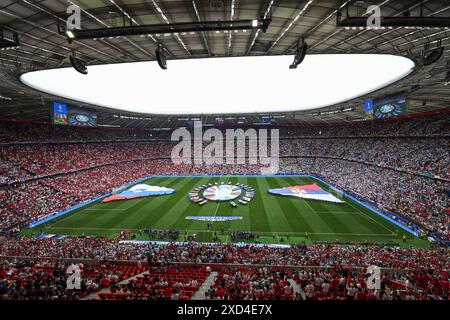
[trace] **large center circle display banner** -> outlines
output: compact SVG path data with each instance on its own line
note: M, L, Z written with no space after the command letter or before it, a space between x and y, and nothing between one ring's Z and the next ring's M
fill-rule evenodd
M204 198L209 200L212 201L227 201L232 200L237 198L241 195L242 191L243 190L239 187L235 185L221 185L217 186L213 186L208 188L204 190L203 195Z
M216 182L214 183L210 183L199 186L191 190L188 195L190 201L201 206L209 202L228 202L234 208L238 207L238 205L246 205L251 202L255 195L255 189L252 187L245 184L239 183L234 184L230 182L226 183L222 182Z

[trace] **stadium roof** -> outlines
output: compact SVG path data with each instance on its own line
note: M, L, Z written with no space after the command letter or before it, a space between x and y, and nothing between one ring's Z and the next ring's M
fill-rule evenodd
M363 118L363 100L405 90L409 91L408 113L418 113L448 108L450 100L450 87L443 85L448 70L449 46L449 29L417 29L397 28L382 30L354 30L335 26L337 9L350 1L305 0L301 1L253 0L193 0L177 1L149 0L145 1L129 0L46 0L42 1L24 0L2 0L0 7L0 26L18 32L20 39L20 48L0 52L0 70L3 79L0 83L0 117L50 121L51 102L59 98L33 90L20 83L17 76L28 71L70 66L68 58L72 52L91 65L155 60L155 50L158 44L162 45L168 57L168 65L174 59L241 56L289 55L293 58L297 41L303 37L309 46L308 54L330 54L363 53L417 56L428 42L433 49L440 39L445 52L439 61L429 66L418 65L414 73L402 80L366 96L314 111L287 112L275 115L280 123L291 124L303 124L353 121ZM82 11L81 27L88 29L121 26L124 17L136 25L207 21L217 21L271 18L271 22L266 32L254 30L233 32L215 31L143 36L138 35L109 39L76 40L70 45L65 36L58 33L58 21L65 23L66 9L69 4L79 5ZM378 0L383 16L420 15L431 17L450 17L450 5L438 0L404 1ZM95 107L99 112L99 124L133 127L173 127L179 123L177 116L149 116L126 112L115 112L99 107ZM249 114L244 116L249 124L258 120L258 114ZM270 81L278 81L269 77L260 81L270 86ZM220 115L204 116L206 123ZM90 107L94 106L73 101L75 105ZM251 91L248 95L258 95L258 91ZM119 83L128 79L116 79Z

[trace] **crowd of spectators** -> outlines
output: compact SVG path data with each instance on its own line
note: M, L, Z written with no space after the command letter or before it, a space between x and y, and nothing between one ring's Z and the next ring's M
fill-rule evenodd
M98 237L65 237L61 239L45 238L35 238L23 236L13 237L0 237L0 256L21 256L59 258L108 260L147 260L157 264L166 264L172 262L212 263L223 263L300 266L314 266L331 267L337 265L364 267L373 264L380 267L409 269L424 268L432 268L442 270L448 270L450 263L450 258L448 249L444 247L437 247L428 249L349 245L297 245L287 248L276 248L258 245L238 246L231 244L219 243L211 244L191 242L183 244L176 243L166 244L149 243L145 244L124 242L119 239L109 239Z
M167 158L172 142L155 141L134 143L52 144L15 145L0 147L2 182L21 182L0 187L0 228L7 228L62 210L110 191L123 185L152 174L259 174L262 166L253 164L197 165L183 164L175 165ZM444 178L449 177L450 170L447 138L420 138L322 139L282 139L280 145L281 157L280 173L313 173L323 177L344 190L357 193L393 212L403 215L445 238L449 238L448 223L448 197L444 191L449 189L449 183L444 180L434 179L395 169L401 168L419 173L432 173ZM51 175L45 178L23 182L24 179L44 175Z
M5 259L0 259L0 300L78 300L102 289L107 288L123 280L142 272L145 269L140 266L130 266L107 263L103 263L92 265L85 265L82 263L73 263L64 261L46 260L39 259L35 260ZM80 282L78 283L68 278L74 275L77 268L79 270ZM74 287L68 287L68 282Z
M426 248L408 248L348 245L297 245L287 248L264 246L238 246L231 244L174 243L168 244L123 242L130 234L122 233L120 237L112 239L97 237L66 237L62 238L0 237L0 256L10 257L0 259L0 299L79 299L105 288L109 288L114 296L142 299L180 299L186 296L185 290L190 290L189 298L206 276L202 273L201 281L194 283L196 273L183 273L185 278L172 277L166 272L172 265L189 264L210 266L220 271L214 283L206 292L204 299L299 300L358 300L449 299L449 275L450 257L448 249L444 247ZM67 268L74 261L83 270L81 290L66 290ZM381 289L371 291L367 286L367 268L371 264L382 268ZM143 281L133 280L126 285L119 285L119 282L145 270L146 261L153 273ZM169 282L170 278L170 287L177 286L168 293Z
M256 269L242 267L222 270L216 278L214 283L205 294L205 299L220 300L292 300L294 297L294 291L292 286L288 280L289 275L283 272L270 271L266 268Z
M385 121L377 121L357 122L342 124L327 124L286 127L280 126L280 132L281 136L298 137L356 137L379 136L441 136L450 134L448 123L449 119L449 111L436 114L399 119L392 119ZM147 129L104 128L64 126L51 125L47 123L14 122L2 121L0 125L0 144L8 144L12 142L72 142L132 140L147 140L170 139L171 130L166 131ZM246 129L245 124L242 128Z
M425 249L355 246L297 245L290 248L273 248L265 246L239 246L217 243L213 245L195 243L159 245L124 244L119 241L125 238L111 239L88 237L65 237L61 239L0 236L0 255L34 257L107 260L148 260L152 263L165 264L172 262L299 266L319 266L333 269L326 271L293 271L284 272L262 269L249 269L221 271L214 285L205 295L210 299L367 299L419 299L448 298L448 274L440 274L448 269L450 259L448 249L440 247ZM0 147L0 229L5 230L66 209L149 175L180 174L259 174L262 166L253 164L233 165L210 165L173 164L170 160L170 151L176 142L169 142L170 134L147 131L89 129L44 125L1 122ZM360 196L420 224L445 239L450 239L448 195L450 171L449 156L449 113L421 118L357 124L345 126L333 126L281 129L280 151L281 159L279 173L307 173L322 177L340 189ZM68 266L60 261L14 262L3 260L0 266L0 297L18 299L76 299L117 281L116 268L93 278L86 278L82 292L68 294L61 285L67 275L61 271ZM363 281L363 274L334 268L340 266L364 268L371 264L386 268L406 268L412 271L406 276L398 276L407 288L400 293L396 290L368 291ZM175 230L169 231L143 230L150 240L178 240L179 232ZM232 240L250 239L254 237L251 232L229 232ZM299 288L295 291L289 279L294 279ZM436 175L443 179L425 177L419 174ZM428 269L435 270L431 276Z
M212 268L218 271L212 285L206 289L204 299L209 300L356 300L360 301L371 300L447 300L449 296L449 270L426 268L416 268L408 271L384 270L380 273L379 287L372 288L368 285L369 273L366 267L335 265L329 268L309 268L268 266L260 267L216 265ZM151 300L166 299L177 300L190 299L210 273L212 267L182 267L178 264L163 265L159 264L146 266L142 263L106 262L99 262L88 264L51 259L2 259L0 261L0 300L67 300L90 299L142 299ZM68 287L68 283L77 284L69 280L75 269L80 270L79 287Z

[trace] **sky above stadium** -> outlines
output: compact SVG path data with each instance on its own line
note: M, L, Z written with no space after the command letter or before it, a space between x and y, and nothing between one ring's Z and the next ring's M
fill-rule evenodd
M72 100L118 110L151 114L177 115L196 114L225 114L279 112L309 110L344 102L382 88L403 78L414 70L414 62L404 57L389 55L357 54L337 55L307 55L302 64L295 69L288 69L294 56L235 57L196 59L168 60L168 70L161 70L156 61L88 66L89 75L83 75L70 68L64 68L38 71L27 73L21 76L21 81L34 89Z

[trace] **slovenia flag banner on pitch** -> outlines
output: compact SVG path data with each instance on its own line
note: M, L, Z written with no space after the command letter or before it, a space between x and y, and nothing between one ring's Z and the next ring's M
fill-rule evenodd
M138 184L125 191L121 192L121 193L110 196L104 199L102 202L107 202L119 200L133 199L142 197L155 196L171 194L176 191L173 189L163 187L147 185L148 184Z
M328 192L322 189L316 184L309 184L311 185L295 186L290 186L281 188L271 189L268 190L269 193L279 195L296 197L305 199L309 199L337 203L343 203L345 202L334 196Z

